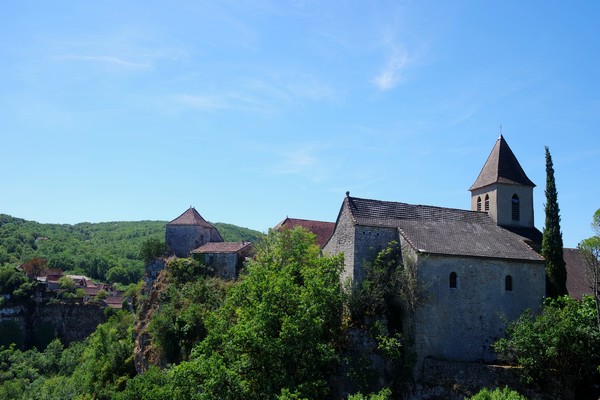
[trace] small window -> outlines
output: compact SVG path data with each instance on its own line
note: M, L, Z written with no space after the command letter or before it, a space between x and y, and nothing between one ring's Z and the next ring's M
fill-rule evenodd
M477 201L477 211L481 211L481 198L482 197L478 196Z
M484 209L487 213L489 210L489 195L486 194L485 199Z
M507 275L505 278L505 291L512 291L512 277L511 275Z
M451 272L449 278L449 287L452 288L457 288L457 275L455 272Z
M520 202L519 198L517 194L512 195L512 220L515 221L519 221L520 219Z

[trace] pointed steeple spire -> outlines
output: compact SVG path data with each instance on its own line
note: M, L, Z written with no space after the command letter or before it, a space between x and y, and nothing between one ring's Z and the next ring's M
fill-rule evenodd
M528 178L514 154L501 134L491 152L478 177L470 189L471 191L496 183L510 184L535 187L535 184Z

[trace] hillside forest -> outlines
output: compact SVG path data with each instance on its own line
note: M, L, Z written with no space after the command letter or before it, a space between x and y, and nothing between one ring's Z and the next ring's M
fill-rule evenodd
M126 285L138 282L144 273L144 262L140 250L143 242L149 239L164 241L166 221L113 222L97 223L81 223L73 225L61 224L44 224L0 214L0 265L9 264L23 264L34 258L41 258L47 260L47 267L60 269L68 273L85 275L95 280ZM255 242L263 236L261 232L225 223L214 223L225 241L248 241Z
M110 278L118 267L128 272L121 284L131 283L127 294L130 306L122 310L104 309L106 318L87 339L66 344L56 339L38 346L0 345L0 399L145 399L154 400L265 399L281 400L320 399L379 400L402 398L414 388L410 334L402 330L401 319L418 308L426 288L415 276L416 265L408 258L401 260L399 244L392 242L365 266L367 277L360 287L350 287L340 281L343 257L321 255L313 234L300 228L260 233L231 225L215 224L225 239L254 241L257 255L246 262L237 281L223 281L194 258L171 258L150 287L139 281L145 267L141 250L146 243L162 241L165 223L153 221L66 225L39 224L2 215L0 229L0 296L14 303L18 298L28 305L44 291L37 281L25 275L19 265L36 258L46 258L50 267L88 274L98 280ZM600 335L595 302L590 296L582 301L561 297L546 300L537 316L525 311L519 320L509 324L504 338L494 344L499 360L514 371L519 388L465 388L449 383L445 389L464 399L526 399L519 391L552 389L557 377L572 389L599 382ZM369 343L368 349L356 343Z

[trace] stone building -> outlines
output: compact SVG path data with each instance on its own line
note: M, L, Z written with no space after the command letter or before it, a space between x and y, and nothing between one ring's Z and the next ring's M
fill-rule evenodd
M192 251L192 256L197 259L205 265L212 268L216 275L224 279L233 280L237 278L244 261L248 258L252 257L254 252L253 245L249 242L215 242L213 243L207 243Z
M333 234L323 249L325 253L333 254L344 253L345 259L344 277L358 283L365 278L364 263L370 260L392 240L400 243L404 259L410 255L416 262L417 276L426 289L424 304L410 316L404 316L403 329L414 337L413 349L417 356L415 372L418 377L425 357L456 361L491 361L496 357L489 345L502 335L506 320L516 319L526 308L537 309L545 293L544 259L531 247L539 233L533 224L533 184L527 177L501 135L472 188L472 210L466 210L357 198L347 194L340 209Z
M178 217L167 224L166 229L166 243L171 253L178 257L188 257L193 250L209 242L223 242L221 235L215 227L209 223L197 212L195 208L191 207Z

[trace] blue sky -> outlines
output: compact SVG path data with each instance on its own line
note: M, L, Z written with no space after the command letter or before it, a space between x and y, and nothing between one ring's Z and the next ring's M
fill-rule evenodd
M544 145L549 146L554 161L565 245L572 247L591 234L590 223L594 211L599 208L600 131L600 2L511 1L227 1L90 1L5 1L0 14L0 130L2 183L0 191L0 212L39 222L68 223L125 220L172 220L193 204L206 219L265 231L287 216L334 221L347 190L357 197L469 209L471 187L501 131L530 178L538 185L535 191L536 226L542 230L545 180Z

